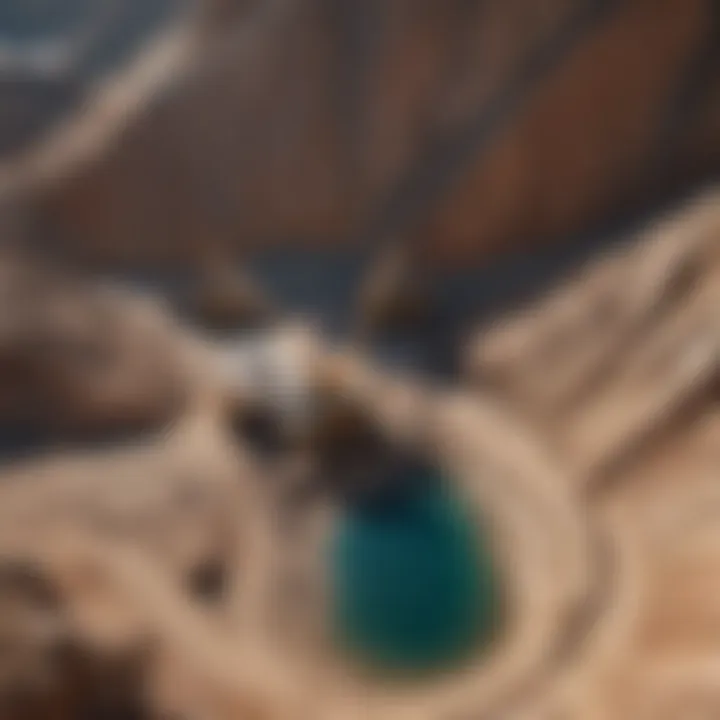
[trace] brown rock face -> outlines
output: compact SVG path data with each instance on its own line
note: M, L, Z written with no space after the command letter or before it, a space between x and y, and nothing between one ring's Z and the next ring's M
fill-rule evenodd
M343 243L360 232L382 241L388 233L426 246L435 262L473 262L489 252L547 242L589 228L615 212L635 208L671 188L683 187L718 167L717 72L713 72L717 22L713 0L676 0L594 3L505 1L391 2L290 1L274 3L244 3L205 29L194 72L148 104L98 159L66 178L37 201L54 241L111 263L195 262L208 251L226 253L281 243L308 245Z
M3 255L0 265L1 284L0 319L0 422L6 426L21 425L44 432L87 432L149 428L166 422L177 412L185 393L179 337L169 317L154 303L60 271L8 252Z

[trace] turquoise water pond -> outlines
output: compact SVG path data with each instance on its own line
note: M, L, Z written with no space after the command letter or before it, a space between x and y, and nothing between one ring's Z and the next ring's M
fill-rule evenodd
M410 491L346 509L330 541L330 565L334 627L339 643L364 663L382 669L413 672L441 668L460 661L492 639L498 625L500 609L500 585L492 555L475 515L453 489L435 477L429 482L419 482Z

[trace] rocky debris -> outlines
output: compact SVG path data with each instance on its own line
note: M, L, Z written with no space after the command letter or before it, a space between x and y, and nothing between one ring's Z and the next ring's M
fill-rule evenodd
M713 189L673 216L658 219L631 247L624 246L598 262L589 265L576 277L518 315L496 323L473 340L468 350L468 370L481 384L503 395L547 432L573 462L578 463L579 478L602 471L607 464L620 459L650 435L664 429L691 404L704 399L720 373L720 322L717 309L720 305L720 193Z
M158 427L171 419L182 405L187 391L180 332L169 315L156 301L139 297L104 284L69 274L7 251L0 260L0 421L5 426L24 426L39 433L98 433Z
M96 718L131 707L140 717L159 718L171 710L191 713L188 717L273 717L272 708L280 698L255 699L266 691L261 684L244 681L254 672L244 654L247 649L238 625L231 622L245 603L251 602L255 559L262 559L262 533L258 537L256 513L261 509L250 494L254 485L241 479L252 472L215 416L192 415L166 434L129 449L57 455L22 463L3 472L0 542L0 595L9 610L0 618L0 636L22 650L6 656L13 662L0 682L0 702L10 702L19 686L29 698L25 714L10 714L5 717L45 717L43 708L53 706L56 718L76 718L84 711ZM245 708L257 706L258 715L245 715ZM64 704L57 704L56 692L63 692ZM16 682L17 673L24 673L24 685Z

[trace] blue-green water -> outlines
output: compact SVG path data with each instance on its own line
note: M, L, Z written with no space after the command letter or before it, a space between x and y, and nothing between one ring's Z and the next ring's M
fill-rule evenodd
M471 652L491 642L501 618L501 589L493 558L476 517L449 486L436 482L423 482L421 478L414 490L369 504L347 507L330 542L330 564L334 626L339 643L366 664L382 670L413 672L443 669L466 658Z

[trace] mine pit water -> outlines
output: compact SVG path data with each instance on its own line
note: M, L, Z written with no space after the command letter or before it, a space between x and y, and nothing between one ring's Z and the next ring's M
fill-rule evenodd
M368 502L351 504L343 509L326 547L331 601L329 621L337 648L365 669L383 672L384 676L410 678L449 670L490 648L501 624L501 585L489 545L476 515L453 487L432 470L403 484L403 493L381 494Z

